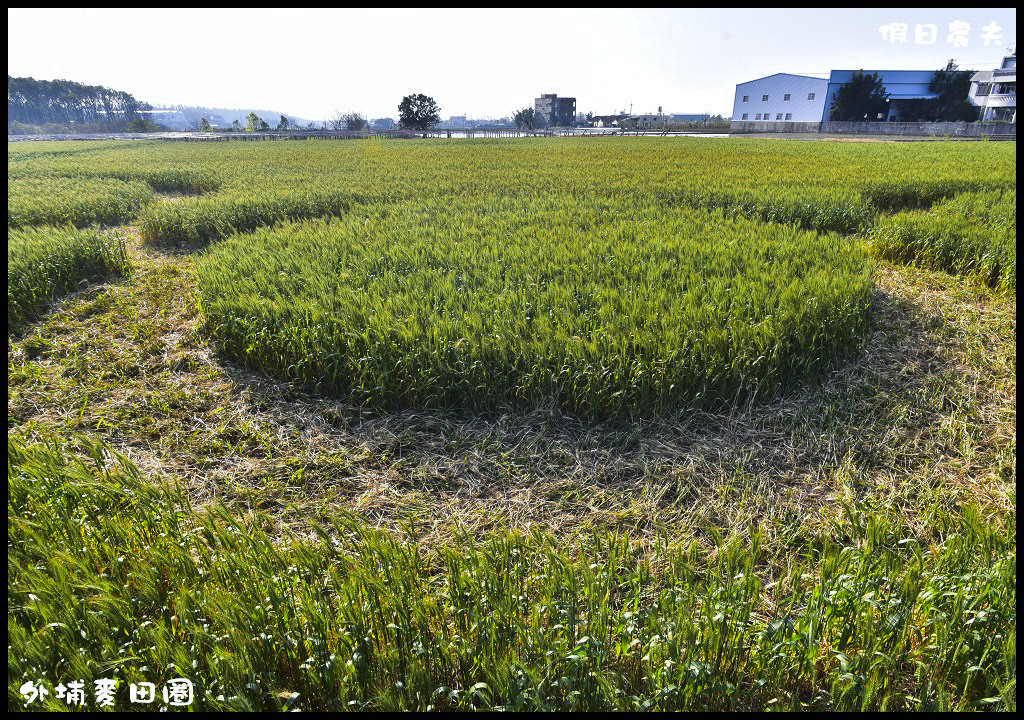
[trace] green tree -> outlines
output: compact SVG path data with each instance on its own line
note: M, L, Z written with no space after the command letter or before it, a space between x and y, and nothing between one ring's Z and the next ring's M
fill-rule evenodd
M254 112L250 112L247 117L247 124L246 131L252 132L261 128L261 126L267 124Z
M168 129L150 120L143 118L138 118L128 123L124 128L125 132L140 133L156 132Z
M528 107L514 113L514 119L517 129L534 129L535 112L534 108Z
M200 124L200 130L204 132L209 132L211 129L210 123L206 118L202 118Z
M972 122L978 119L978 108L970 103L968 97L971 84L971 71L960 71L954 60L950 59L945 68L936 71L928 87L929 91L939 96L929 101L929 111L933 119L939 121L961 121Z
M276 129L279 130L288 130L289 126L289 120L283 113L280 117L280 121Z
M887 100L889 96L878 74L866 75L862 70L855 72L849 81L841 86L830 108L829 119L841 121L875 121L881 113L883 119L887 111Z
M398 106L400 117L400 127L408 129L425 130L440 122L440 108L432 97L422 94L406 95Z
M232 121L232 131L236 132L241 131L241 127L240 123L238 119L236 119Z

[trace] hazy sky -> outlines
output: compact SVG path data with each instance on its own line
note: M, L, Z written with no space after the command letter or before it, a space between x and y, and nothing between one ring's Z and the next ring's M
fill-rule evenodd
M635 112L731 113L735 84L779 72L825 75L832 69L936 69L953 57L963 69L996 68L1007 46L1016 44L1016 11L1004 8L921 9L549 10L261 10L240 7L236 10L186 9L8 9L8 74L50 80L59 78L124 90L149 103L264 108L320 121L338 110L357 111L369 117L396 117L401 96L419 91L436 98L443 116L501 117L528 106L543 92L576 97L578 111L605 114L631 109ZM900 43L900 24L906 24L905 42ZM950 23L963 24L951 36Z

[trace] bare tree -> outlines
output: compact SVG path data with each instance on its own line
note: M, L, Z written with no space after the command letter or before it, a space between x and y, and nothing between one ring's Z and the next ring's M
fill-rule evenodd
M367 119L358 112L343 112L339 110L334 115L329 121L331 128L335 130L340 130L357 131L364 130L368 124Z
M366 129L368 123L366 118L359 113L355 112L345 114L345 125L347 130L352 131L360 131Z

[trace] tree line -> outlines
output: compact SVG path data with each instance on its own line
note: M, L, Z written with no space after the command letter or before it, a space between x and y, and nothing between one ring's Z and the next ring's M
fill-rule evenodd
M415 130L426 130L440 122L440 108L432 97L420 93L404 96L398 107L400 116L399 125L402 129ZM359 112L345 112L338 110L325 125L329 124L332 130L364 131L369 125L368 119ZM246 131L269 130L270 124L251 111L247 118ZM303 129L290 121L285 115L281 115L275 130ZM233 123L232 130L237 131L243 130L237 120ZM209 123L203 118L201 130L210 130ZM311 122L309 129L316 129Z
M30 77L16 78L8 76L8 124L10 129L15 123L30 125L56 124L61 125L87 125L109 130L133 129L131 125L142 126L148 122L144 112L152 110L152 106L137 99L129 93L100 86L87 85L67 80L36 80Z

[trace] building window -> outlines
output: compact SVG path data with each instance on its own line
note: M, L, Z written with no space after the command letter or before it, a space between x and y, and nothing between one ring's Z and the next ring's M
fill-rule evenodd
M777 121L782 120L783 114L781 113L777 113L775 118Z
M808 99L809 101L813 101L815 98L815 92L814 94L813 92L808 94Z
M747 102L748 102L749 97L748 95L744 95L742 98L742 102L746 103Z
M789 121L792 120L792 113L786 113L785 116L785 120Z
M791 95L789 94L784 94L784 101L790 101Z
M761 120L761 113L757 113L755 117L755 120Z
M748 119L748 113L744 113L743 115L742 113L742 120L744 120L744 121Z
M762 97L762 101L765 102L767 102L769 98L769 96L768 94L764 94Z

